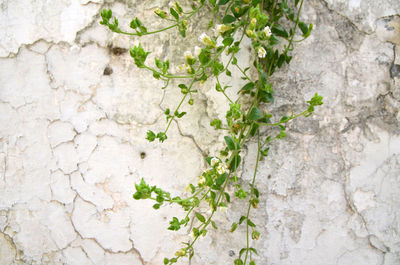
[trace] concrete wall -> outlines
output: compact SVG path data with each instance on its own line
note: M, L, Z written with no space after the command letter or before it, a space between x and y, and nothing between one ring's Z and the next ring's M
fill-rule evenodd
M162 130L165 126L164 108L176 106L180 91L174 86L162 92L162 82L156 82L148 71L137 69L129 55L128 48L138 43L138 39L116 35L99 25L99 10L110 7L120 18L120 25L127 25L132 17L139 16L154 29L162 26L153 15L154 7L168 5L167 1L145 0L137 1L69 0L43 1L1 0L0 8L0 264L150 264L161 264L164 256L171 256L188 237L186 231L174 232L166 230L169 218L185 214L178 208L166 206L154 212L150 202L133 200L134 184L143 178L178 195L206 168L203 157L220 149L222 137L209 126L210 119L224 116L226 101L214 88L212 80L200 86L194 106L184 105L189 114L171 126L168 139L164 144L149 143L144 139L147 130ZM272 145L269 158L260 163L258 185L261 192L261 203L252 216L263 235L255 244L260 254L257 264L276 265L391 265L400 264L400 16L400 2L396 0L305 0L303 18L316 26L312 36L304 42L297 45L292 63L274 75L276 102L267 108L272 112L281 114L303 110L306 101L316 92L325 96L325 103L312 117L299 119L291 123L287 138ZM216 220L219 229L198 242L193 264L231 264L244 244L244 230L229 234L230 224L243 214L243 202L235 202L226 213L218 213ZM179 63L186 48L198 44L196 35L206 30L207 11L203 11L189 27L195 33L183 41L175 31L140 39L145 48L153 51L148 60L156 56ZM240 174L244 186L250 180L256 152L254 140L246 146ZM243 82L235 76L230 95L234 95ZM248 53L242 52L239 62L243 64L252 62Z

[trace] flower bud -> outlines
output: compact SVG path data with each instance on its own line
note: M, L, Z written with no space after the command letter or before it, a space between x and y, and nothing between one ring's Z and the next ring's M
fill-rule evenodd
M195 59L191 52L189 51L185 51L184 56L186 63L190 65L194 64L195 60Z
M163 19L167 17L169 15L164 11L163 11L158 8L157 7L154 11L155 14L161 18L163 18Z
M246 35L250 38L255 39L256 37L256 35L254 31L249 29L246 30Z
M229 25L222 24L218 24L215 29L214 31L216 36L218 36L224 33L225 32L230 30L234 28L233 27Z
M249 28L250 30L254 30L256 26L257 22L257 19L256 18L252 18L250 23Z

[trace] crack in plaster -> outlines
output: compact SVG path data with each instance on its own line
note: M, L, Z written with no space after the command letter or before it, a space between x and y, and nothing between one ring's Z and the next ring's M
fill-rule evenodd
M139 251L133 247L133 242L130 236L129 240L130 240L132 244L132 248L130 250L122 252L115 252L109 249L103 248L101 244L99 244L96 238L85 238L76 230L75 225L72 221L71 216L68 217L74 229L76 234L80 237L84 239L92 240L94 242L107 253L113 254L116 253L122 253L124 254L133 252L137 257L138 255L143 265L145 263ZM345 193L345 196L348 207L352 212L358 214L363 221L365 226L367 230L368 228L364 218L357 210L354 204L350 200L350 195L346 193L346 183L343 184L343 189ZM180 135L191 139L193 143L197 148L200 153L205 157L205 151L201 149L194 136L192 135L183 135L179 121L175 121ZM96 22L95 20L100 16L97 14L92 17L91 23L84 28L78 31L75 39L75 43L79 43L81 36L84 32L92 27ZM59 45L64 42L55 43L47 42L51 44L47 50L43 55L45 56L46 60L46 66L48 77L49 75L50 84L54 82L54 78L49 70L47 56L47 52L55 45ZM93 154L97 149L99 145L98 146L98 142L95 147L90 154L88 160L78 163L78 169L69 174L64 174L68 176L71 182L71 176L74 172L78 172L84 175L79 168L79 164L82 163L87 162ZM75 202L78 197L84 201L92 205L97 209L96 205L88 201L83 199L79 193L75 190L71 187L71 188L76 194L73 200L73 208L72 213L75 209ZM31 45L27 45L25 44L20 46L18 52L14 55L10 53L8 57L14 57L18 55L21 49L21 48L25 47L29 48L37 42L42 40L40 39ZM157 121L163 117L163 114L160 114L153 123L142 123L135 121L137 124L144 125L154 125ZM113 137L122 141L122 137L106 134L101 135L95 135L98 139L105 136ZM90 101L99 108L100 108L92 99L95 97L96 91L91 95L89 99L84 102L83 105ZM356 26L350 19L334 10L327 8L332 12L334 12L348 20L352 25ZM74 144L76 137L81 134L75 131L76 135L75 135L73 140L67 141L66 143L70 142L70 143ZM161 106L164 100L165 94L165 90L163 93L163 97L160 102L159 106L161 110L163 110ZM79 246L79 247L85 254L89 259L88 255L83 247ZM57 145L50 148L54 158L53 149L63 143ZM163 53L165 53L165 50L168 44L166 42L163 48ZM19 109L27 104L33 104L31 103L27 103L24 105L16 108L17 112ZM113 120L109 118L106 112L106 117L101 119ZM134 146L132 142L128 141L127 143L132 146ZM362 31L356 27L359 31L365 34L369 34ZM116 1L122 3L126 4L126 1ZM100 47L102 47L96 42L92 42ZM101 8L107 5L105 2L101 7ZM113 207L110 211L114 211L116 209ZM327 1L323 1L326 5L327 5ZM69 48L73 45L68 44ZM206 107L206 112L207 114L208 109ZM241 177L244 173L242 170ZM70 247L72 242L67 246ZM9 102L4 102L6 103L11 105ZM5 177L5 173L6 169L4 172L4 179ZM315 240L319 239L316 236ZM87 4L92 2L90 0ZM370 118L368 115L366 119ZM348 130L352 127L350 127L346 130ZM57 201L53 202L61 203ZM323 234L323 231L319 232ZM372 247L373 246L371 242L370 243ZM57 250L62 251L63 249ZM15 109L12 105L11 107ZM119 121L114 121L117 123ZM6 164L6 159L4 163ZM57 120L53 120L53 122ZM246 154L244 157L248 155ZM369 235L369 237L373 235ZM341 254L344 255L345 253Z

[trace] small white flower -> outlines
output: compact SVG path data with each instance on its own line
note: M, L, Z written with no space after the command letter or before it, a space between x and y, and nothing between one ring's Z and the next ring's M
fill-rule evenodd
M205 33L202 33L199 37L199 41L200 41L204 44L208 46L212 46L214 47L215 45L211 38Z
M204 44L206 40L211 38L205 33L202 33L199 37L199 41L203 42Z
M271 30L269 26L266 26L263 31L266 37L269 38L272 34Z
M202 50L199 46L195 46L194 49L194 53L197 58L200 54Z
M216 166L219 162L219 159L218 159L214 157L210 160L212 161L210 162L212 167Z
M223 174L225 173L227 169L226 165L225 165L222 163L220 163L217 167L216 169L218 174L222 175Z
M258 48L258 57L261 58L265 58L266 54L266 51L263 47L259 47L261 48Z

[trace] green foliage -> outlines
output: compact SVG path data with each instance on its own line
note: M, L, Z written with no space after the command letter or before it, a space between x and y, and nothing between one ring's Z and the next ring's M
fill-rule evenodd
M161 19L166 26L160 29L151 30L137 17L133 18L129 24L130 32L121 31L118 20L109 9L102 10L100 23L116 33L134 36L150 35L176 28L179 35L185 38L190 24L200 10L205 9L213 15L208 24L214 31L214 35L203 33L198 37L199 41L194 49L188 49L182 56L180 64L171 68L177 68L179 73L171 71L170 61L155 57L153 66L146 61L149 54L140 44L130 49L130 54L137 67L149 70L154 78L165 83L162 89L166 89L174 79L179 80L178 87L181 93L176 108L166 108L164 112L167 124L165 130L160 132L147 131L146 139L150 142L167 140L167 133L173 121L184 117L188 112L181 110L186 104L195 105L194 95L197 91L198 84L215 80L215 92L225 96L228 105L224 120L219 119L223 114L213 118L209 125L221 133L224 139L224 146L218 155L205 158L209 167L200 175L197 183L189 183L186 190L187 197L171 197L170 193L156 186L151 186L142 179L135 187L134 200L154 200L153 208L157 210L167 204L178 204L187 215L181 219L174 217L170 220L168 230L177 231L190 224L193 240L188 240L173 258L164 258L163 263L167 265L176 263L182 257L192 258L194 254L194 245L198 238L207 234L210 225L217 230L217 224L212 219L216 211L226 209L233 199L238 199L247 204L247 210L237 222L232 223L229 231L233 232L240 226L245 226L247 233L244 247L239 251L239 256L234 261L234 265L256 265L252 255L258 255L257 250L251 246L251 240L258 240L260 236L255 223L249 218L251 209L256 209L263 198L256 186L258 162L268 155L273 140L284 139L287 135L287 124L297 118L310 116L323 102L322 96L316 94L309 100L307 109L299 113L279 117L275 122L271 122L274 116L268 110L274 99L273 81L271 77L275 72L291 62L294 43L304 40L312 33L313 25L300 20L300 14L304 0L204 0L198 0L182 7L178 1L170 2L169 8L162 11L161 7L154 9L155 19ZM237 173L241 163L242 149L251 137L257 142L256 160L252 182L242 186ZM250 39L254 61L249 65L242 65L236 57L245 38ZM239 72L245 83L238 93L228 92L232 85L221 82L224 76L231 77ZM196 210L201 205L208 205L210 212L203 214ZM232 198L226 187L233 187ZM221 60L222 53L226 55L229 60ZM234 99L227 95L235 95Z
M140 43L137 47L136 45L135 47L130 49L130 54L132 58L133 58L136 65L140 68L144 68L145 66L144 62L145 63L147 56L151 53L149 52L145 52L145 51L141 45Z

